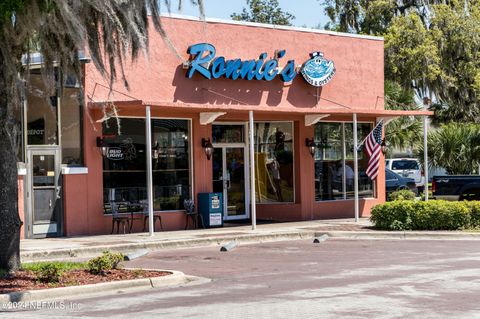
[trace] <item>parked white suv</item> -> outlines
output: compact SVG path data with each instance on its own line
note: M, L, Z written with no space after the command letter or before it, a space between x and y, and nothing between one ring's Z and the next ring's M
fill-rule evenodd
M413 158L395 158L391 159L386 159L386 168L387 168L404 177L409 178L413 178L417 187L419 191L423 191L425 184L425 178L420 164L418 160Z

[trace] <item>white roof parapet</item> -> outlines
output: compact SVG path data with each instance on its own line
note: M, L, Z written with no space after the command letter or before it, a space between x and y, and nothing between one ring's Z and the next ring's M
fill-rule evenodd
M200 124L202 125L206 125L210 124L216 120L219 117L226 114L226 112L201 112L200 115Z
M328 117L331 115L329 114L309 114L305 115L305 126L309 126L313 125L317 123L324 118Z
M269 28L270 29L285 30L301 32L315 33L336 36L355 38L371 40L378 41L384 41L383 37L367 35L355 34L327 30L308 28L291 26L275 25L262 23L230 20L226 19L212 18L205 17L205 22L214 23L219 23L237 25L241 25L253 27ZM160 13L161 17L189 20L196 21L203 21L200 17L185 15L173 13Z

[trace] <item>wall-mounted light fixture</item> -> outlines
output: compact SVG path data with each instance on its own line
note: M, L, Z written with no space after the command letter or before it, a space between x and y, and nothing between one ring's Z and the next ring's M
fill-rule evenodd
M96 139L96 146L100 148L101 148L102 154L104 156L106 156L107 152L107 147L103 138L99 136Z
M313 138L309 139L310 138L306 138L305 142L306 146L308 149L312 157L314 157L316 148L316 145Z
M202 138L202 147L203 147L208 160L210 160L213 152L213 146L209 138Z

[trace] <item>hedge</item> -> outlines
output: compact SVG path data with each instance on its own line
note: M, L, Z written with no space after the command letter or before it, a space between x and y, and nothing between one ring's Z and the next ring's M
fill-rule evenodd
M370 220L374 224L375 228L387 230L451 230L480 228L480 201L464 202L454 202L438 200L422 201L399 200L375 206L372 210Z
M395 191L388 195L388 197L389 201L402 200L414 200L416 196L414 192L410 190L408 190L404 189L406 190L401 190Z

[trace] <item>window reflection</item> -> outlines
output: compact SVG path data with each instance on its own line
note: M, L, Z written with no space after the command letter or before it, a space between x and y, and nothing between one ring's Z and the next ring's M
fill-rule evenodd
M374 191L374 182L366 175L366 171L368 166L368 157L364 151L363 145L358 153L358 167L359 177L358 181L359 187L359 198L373 197L375 196ZM345 123L345 136L347 155L346 163L353 168L354 163L353 158L354 158L353 151L353 123ZM373 128L370 123L357 123L357 129L358 143L362 142L367 136ZM347 199L354 199L354 194L353 190L347 193Z
M104 174L104 201L123 201L129 203L138 203L147 200L146 185L146 161L145 134L145 119L113 118L103 123L103 137L108 149L103 160ZM183 199L190 198L191 194L189 147L189 120L153 119L152 124L152 157L154 210L183 210Z
M314 141L317 147L315 155L315 198L317 201L330 200L338 200L354 198L354 180L353 127L352 123L333 123L322 122L315 125ZM368 177L365 172L367 168L368 158L364 155L363 151L358 151L358 157L359 179L359 197L374 197L373 183ZM360 143L370 132L372 126L368 123L358 123L358 139Z
M81 118L80 89L72 85L63 87L60 105L61 109L60 115L61 117L61 125L62 163L70 165L81 165L83 162L82 158L81 137L81 126L82 122ZM66 84L71 83L66 80Z
M212 126L212 143L244 143L244 135L245 125L226 125L216 124Z
M30 145L54 145L58 144L57 120L57 98L54 84L44 84L45 78L38 70L32 70L29 81L29 87L27 99L27 143Z
M286 122L255 122L255 142L256 184L256 199L258 203L279 202L294 202L294 196L293 140L293 127L292 123Z

